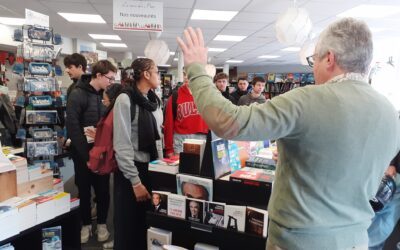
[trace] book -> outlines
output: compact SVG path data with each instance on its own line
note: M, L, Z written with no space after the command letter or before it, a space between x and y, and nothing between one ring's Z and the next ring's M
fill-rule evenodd
M276 169L276 165L275 161L271 159L261 155L255 155L257 156L252 156L247 160L246 161L246 167L260 168L265 169L274 170Z
M203 223L204 219L204 215L203 217L204 211L204 200L195 199L187 198L186 201L186 219L193 222Z
M275 178L275 172L276 171L272 170L257 168L245 167L240 170L235 171L235 172L230 175L230 181L237 182L249 185L260 186L262 185L271 186Z
M204 211L204 224L217 226L222 227L224 227L225 204L226 203L210 202L205 202Z
M201 168L202 164L203 157L206 143L206 140L196 139L185 139L183 143L183 152L186 153L198 155L200 160L199 166L199 170Z
M61 250L62 248L62 230L61 226L55 226L57 227L43 228L42 231L42 249L45 250Z
M2 205L7 205L16 208L18 212L17 221L18 225L18 229L19 231L23 231L36 225L36 203L31 200L18 197L14 197L12 198L7 200L2 203Z
M19 222L18 215L18 211L15 206L14 208L13 206L0 204L0 226L1 224L0 228L0 241L4 240L17 234L20 232L19 229L18 220ZM8 226L3 226L6 225Z
M246 217L245 232L257 235L264 237L267 237L268 219L268 211L252 207L247 207L246 210Z
M147 231L147 249L150 250L163 250L163 245L170 245L172 242L172 232L167 230L157 228L153 227L150 227Z
M173 194L169 194L168 197L167 212L168 216L184 219L186 218L186 197L181 195Z
M229 153L228 150L229 150L228 141L224 139L218 139L211 141L212 156L213 160L214 170L214 178L217 179L227 173L230 173L231 170L230 165Z
M179 159L174 161L169 160L165 159L157 159L159 160L155 160L149 163L149 171L165 173L170 174L177 174L179 171Z
M157 191L152 191L151 204L152 202L152 210L153 212L167 215L168 211L168 195L170 194L169 192Z
M13 245L10 244L12 243L8 243L8 244L0 246L0 250L14 250L15 249Z
M224 227L231 230L243 232L245 231L246 210L246 206L226 205L225 208L224 223Z
M71 198L70 201L70 209L72 209L78 207L79 207L80 203L80 199L76 197L75 198Z
M177 193L188 197L191 198L206 200L211 201L213 200L213 181L210 179L204 178L188 175L181 174L177 174L176 176L177 182Z
M37 214L36 212L37 220L37 224L39 224L54 218L55 216L55 202L52 196L38 196L31 199L32 201L36 202L36 208Z

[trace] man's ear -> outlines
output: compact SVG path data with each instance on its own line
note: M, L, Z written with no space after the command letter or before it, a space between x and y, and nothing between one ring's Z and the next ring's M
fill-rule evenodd
M327 65L326 63L327 68L329 71L333 71L335 67L336 63L336 58L335 54L331 51L328 51L326 58Z
M100 78L102 74L100 73L96 73L96 78Z

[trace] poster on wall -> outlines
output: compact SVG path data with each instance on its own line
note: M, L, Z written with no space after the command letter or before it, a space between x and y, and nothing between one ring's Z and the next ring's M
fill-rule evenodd
M44 27L49 27L49 16L27 9L25 9L25 23L29 25L32 25Z
M113 29L116 30L140 31L144 31L163 32L163 3L161 2L142 1L122 0L113 0Z

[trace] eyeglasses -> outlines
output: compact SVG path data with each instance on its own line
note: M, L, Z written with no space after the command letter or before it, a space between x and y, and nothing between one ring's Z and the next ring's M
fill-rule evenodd
M103 75L104 77L108 79L110 83L111 83L115 82L115 78L113 77L109 77L105 75Z
M315 59L313 58L318 54L313 54L313 55L306 57L306 59L308 63L309 66L312 67L314 66Z

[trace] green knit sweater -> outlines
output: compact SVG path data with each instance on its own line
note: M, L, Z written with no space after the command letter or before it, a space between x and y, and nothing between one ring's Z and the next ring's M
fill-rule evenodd
M269 213L270 223L268 233L269 241L285 249L343 249L368 243L367 229L374 214L369 204L369 199L375 195L384 172L392 159L400 149L400 123L398 113L386 98L376 92L366 82L349 80L299 88L274 98L264 104L238 107L223 98L206 73L203 66L199 64L191 64L187 68L190 85L198 110L211 129L218 135L224 138L239 140L255 140L278 139L279 156L276 177L269 205Z

